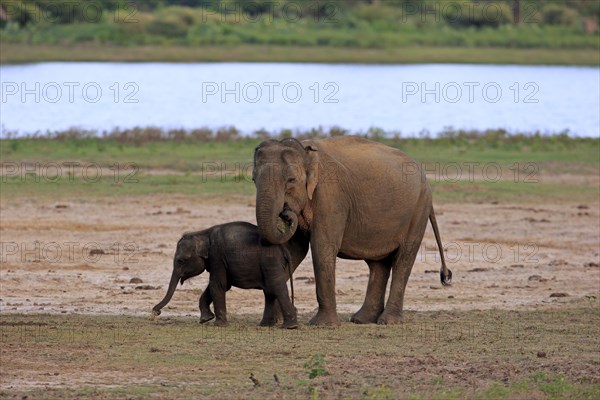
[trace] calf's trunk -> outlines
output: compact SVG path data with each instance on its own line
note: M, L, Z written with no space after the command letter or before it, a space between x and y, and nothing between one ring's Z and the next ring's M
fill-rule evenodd
M171 299L175 291L178 284L180 278L174 267L172 274L167 293L161 302L160 302L153 307L153 315L161 315L161 309L166 306Z

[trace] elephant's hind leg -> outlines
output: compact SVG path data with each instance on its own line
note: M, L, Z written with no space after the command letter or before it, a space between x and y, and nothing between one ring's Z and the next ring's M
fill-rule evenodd
M412 219L407 238L400 246L394 259L392 265L392 279L389 296L384 310L377 320L377 324L395 324L401 322L402 313L405 290L412 268L418 253L427 223L428 217L428 213L421 212Z
M297 318L297 313L295 308L291 302L289 297L286 282L284 281L277 284L273 289L273 295L276 299L276 303L278 303L280 307L281 313L283 317L283 321L282 328L291 329L295 329L298 327Z
M366 261L369 266L370 271L368 284L364 303L358 312L353 315L350 320L355 323L361 324L376 323L378 318L384 309L385 292L391 268L392 258L388 258L378 261Z
M263 317L259 325L262 326L274 326L278 323L277 319L279 314L281 317L281 312L279 304L275 295L270 294L264 293L265 301L265 306L264 310Z

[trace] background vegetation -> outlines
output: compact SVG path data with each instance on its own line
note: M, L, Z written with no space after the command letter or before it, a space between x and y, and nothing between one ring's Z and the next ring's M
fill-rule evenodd
M425 47L590 50L599 49L598 24L600 13L600 2L593 0L483 0L479 1L427 0L337 0L316 2L309 0L230 0L226 1L190 0L183 1L163 0L138 1L112 0L100 2L96 0L61 1L53 0L0 0L0 31L3 43L36 46L65 46L84 43L106 46L179 46L200 48L208 46L289 46L303 48L322 48L383 49ZM10 52L18 52L13 45Z
M155 128L139 128L100 133L92 131L71 130L0 141L0 158L3 162L2 197L35 196L50 196L54 198L101 196L166 194L178 193L211 198L229 198L233 195L247 197L243 201L253 201L255 189L251 179L253 151L259 142L268 138L296 137L300 139L346 135L351 133L341 128L333 128L329 131L318 129L303 132L287 130L276 133L261 131L242 137L234 127L220 129L166 130ZM596 178L600 169L600 138L572 138L565 133L547 136L536 133L509 134L504 130L472 131L446 130L433 139L424 132L420 138L404 138L396 134L374 128L359 134L405 151L428 171L436 202L470 202L474 203L513 202L535 203L540 202L596 202L600 195L600 187L586 182ZM65 163L78 163L79 169L92 164L92 179L98 169L103 169L102 178L96 181L76 172L76 179L68 175ZM52 165L58 165L63 174L55 179ZM576 180L561 179L572 174L581 178ZM492 164L492 174L482 171ZM501 170L501 175L496 180L496 170Z

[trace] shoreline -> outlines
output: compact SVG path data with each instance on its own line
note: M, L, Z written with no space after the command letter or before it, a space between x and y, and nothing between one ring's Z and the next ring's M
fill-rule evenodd
M418 47L366 49L362 48L278 46L248 45L229 47L212 46L208 47L174 46L124 46L89 44L63 45L30 45L0 42L0 65L15 65L45 62L166 62L178 63L257 62L271 62L333 64L367 64L371 65L408 64L461 64L563 66L592 67L600 67L600 52L596 49L522 49L508 48Z

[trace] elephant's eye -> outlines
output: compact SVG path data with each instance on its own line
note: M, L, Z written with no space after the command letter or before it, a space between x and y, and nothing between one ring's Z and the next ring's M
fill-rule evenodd
M294 184L292 183L296 183L297 179L296 181L296 178L292 178L294 177L290 178L287 181L287 183Z
M182 258L178 258L176 261L178 265L182 265L184 264L184 260Z

